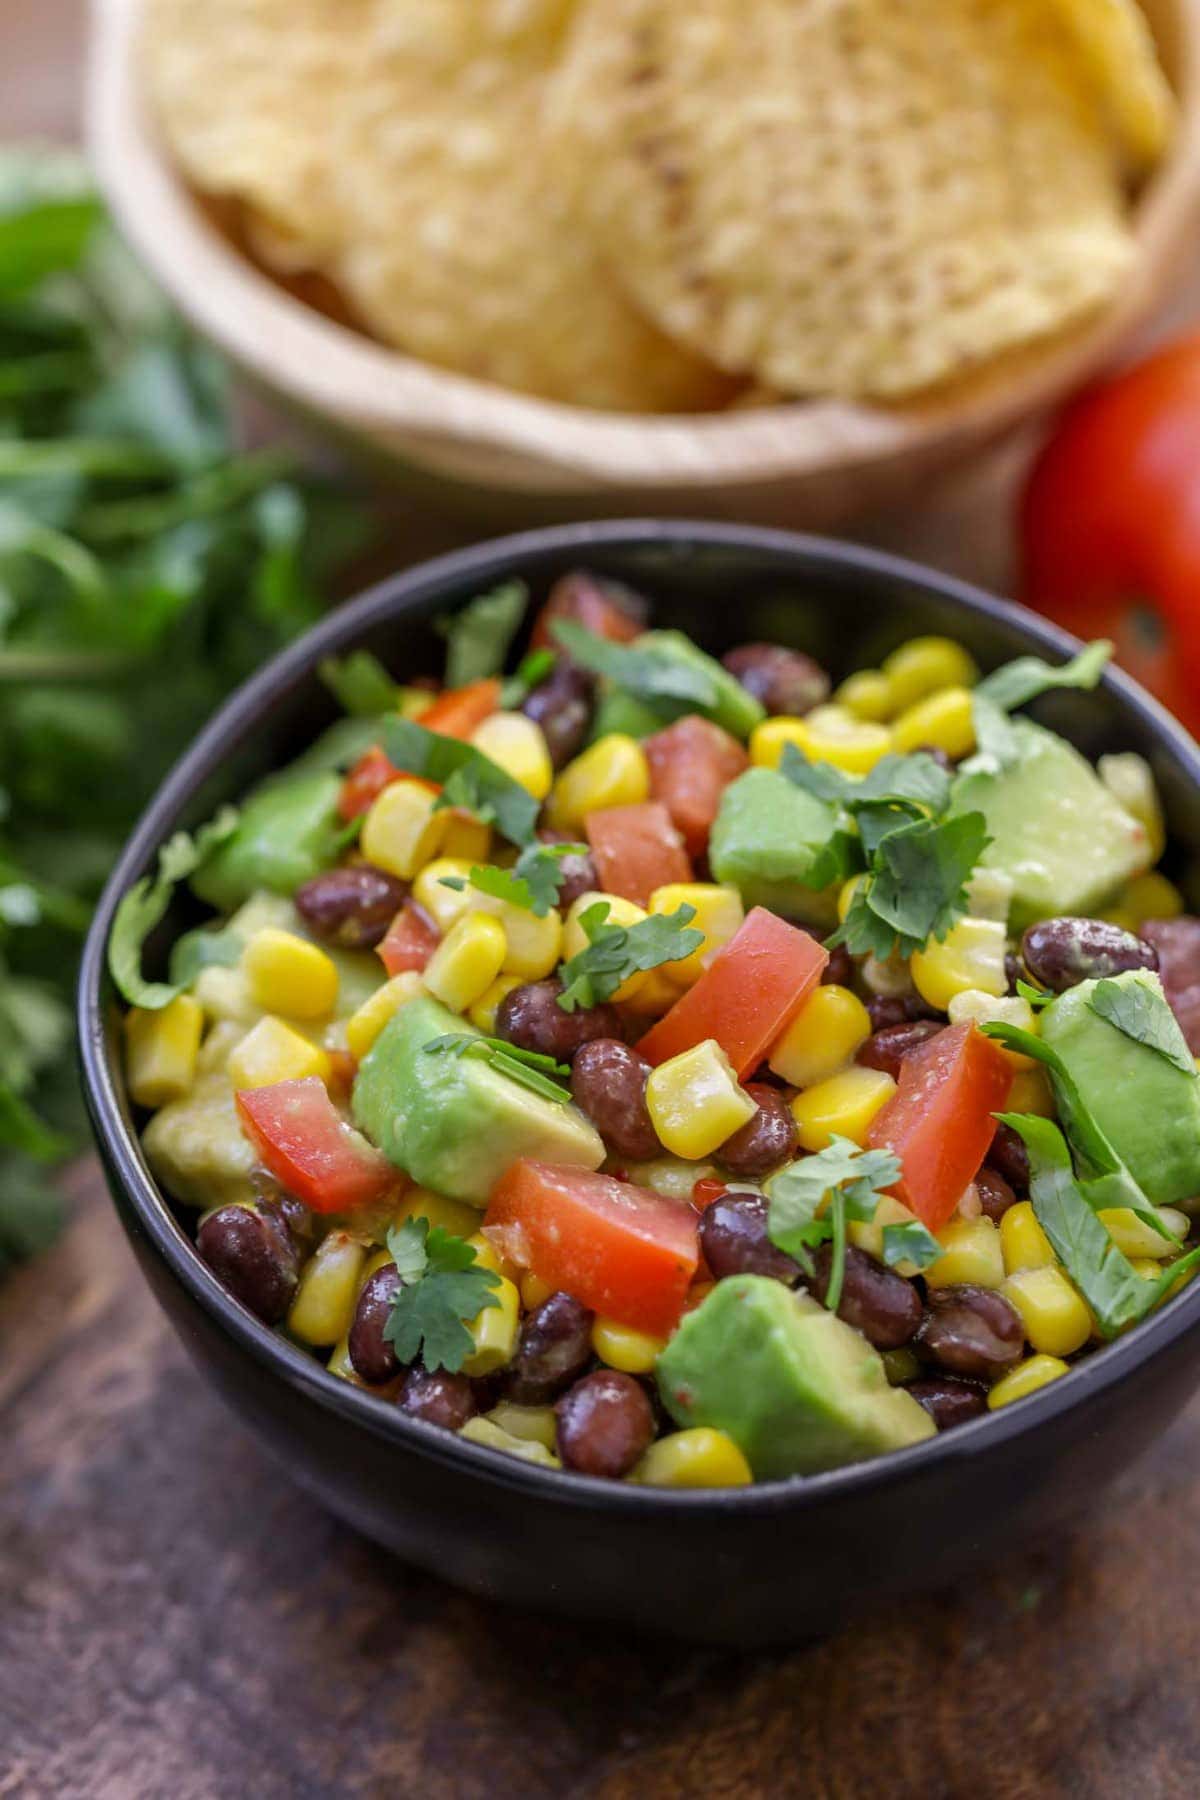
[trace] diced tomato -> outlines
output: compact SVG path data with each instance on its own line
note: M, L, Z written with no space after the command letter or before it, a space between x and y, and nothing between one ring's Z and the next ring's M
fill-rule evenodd
M692 857L704 852L725 788L749 767L748 755L739 743L719 726L697 715L688 715L646 739L643 745L651 770L651 793L666 806Z
M969 1023L941 1030L903 1060L897 1092L875 1118L868 1133L869 1147L891 1149L901 1160L902 1178L891 1191L933 1232L945 1225L984 1161L995 1130L994 1112L1004 1107L1012 1084L1012 1067L1001 1047Z
M377 950L389 977L411 970L422 971L430 961L441 940L441 934L426 912L414 901L406 900L395 916Z
M464 740L469 739L478 726L499 708L502 684L498 678L488 677L442 693L420 716L418 722L423 728L439 734Z
M771 1045L791 1023L811 991L818 985L829 955L814 938L761 907L757 906L700 978L637 1044L638 1053L655 1066L712 1037L729 1056L739 1079L745 1079L759 1066Z
M290 1192L318 1213L351 1212L375 1203L404 1180L400 1172L358 1132L339 1116L321 1080L312 1077L236 1092L236 1104L242 1125L266 1168Z
M563 577L554 586L534 625L530 641L530 648L557 647L550 628L554 621L560 619L575 621L597 635L615 642L630 642L645 629L644 621L636 615L632 603L627 607L620 603L621 590L585 572L576 572Z
M728 1182L723 1177L709 1176L697 1179L692 1190L692 1204L698 1212L702 1212L723 1196L728 1189Z
M676 1326L698 1263L697 1215L689 1205L599 1173L520 1158L507 1171L491 1194L483 1231L503 1255L557 1289L563 1289L600 1314L662 1337Z
M656 802L599 809L586 815L585 828L602 890L626 898L646 909L654 889L672 883L690 882L693 878L691 862L666 807Z
M348 822L366 813L380 793L393 782L401 777L402 772L393 765L380 746L374 746L363 754L347 774L342 784L338 801L339 817Z

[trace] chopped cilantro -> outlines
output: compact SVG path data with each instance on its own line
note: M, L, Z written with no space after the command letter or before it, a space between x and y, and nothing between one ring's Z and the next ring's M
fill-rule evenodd
M809 761L795 744L787 744L780 763L780 772L789 780L820 799L837 804L855 813L865 806L884 806L908 808L915 817L922 812L941 817L950 804L951 777L928 752L885 755L865 777L855 778L829 764Z
M830 1275L825 1300L828 1310L837 1311L845 1272L846 1224L851 1220L870 1222L875 1216L879 1194L899 1178L901 1165L892 1152L880 1149L864 1150L843 1137L832 1135L830 1144L818 1154L804 1157L784 1167L767 1182L769 1236L776 1246L797 1260L808 1273L812 1272L811 1250L827 1240L832 1244ZM818 1216L827 1196L828 1209Z
M318 672L321 679L347 714L357 717L370 717L391 710L396 704L397 686L378 659L367 650L359 649L343 658L326 658L320 663Z
M469 883L478 890L544 918L556 904L565 876L560 864L565 857L588 854L588 847L584 844L569 843L560 845L530 844L524 849L511 869L502 869L493 865L476 865L470 870ZM440 884L461 892L468 884L460 877L442 877Z
M204 968L212 966L232 967L239 962L245 942L239 934L227 928L216 930L199 927L182 935L172 947L169 964L170 982L182 989L189 987Z
M485 1060L496 1070L543 1097L559 1104L566 1104L571 1098L570 1092L550 1075L569 1081L570 1068L550 1057L518 1047L502 1039L469 1033L449 1033L431 1040L424 1048L426 1053L449 1054L457 1057L472 1056Z
M528 590L523 582L513 580L470 602L443 622L447 639L446 684L451 689L498 674L502 669L510 647L522 622L528 603Z
M141 972L142 949L146 939L166 914L175 885L193 874L219 845L229 838L239 822L237 809L228 805L193 835L180 830L160 850L156 876L141 878L120 900L108 945L109 973L122 996L133 1005L150 1010L162 1009L181 992L185 982L174 980L169 983L146 981Z
M939 821L920 817L887 833L877 844L870 868L856 890L846 920L827 942L846 945L854 955L872 954L883 961L896 950L905 957L923 948L932 939L943 939L966 907L966 886L989 841L984 815L973 812Z
M1058 997L1053 991L1040 989L1020 978L1016 982L1016 995L1025 1001L1036 1014L1055 1001Z
M417 1216L388 1231L387 1244L399 1277L399 1284L383 1333L402 1364L412 1364L419 1355L427 1370L459 1371L474 1345L466 1323L481 1311L500 1304L496 1292L501 1280L494 1272L477 1264L476 1250L468 1242Z
M561 965L559 972L563 990L558 997L558 1006L570 1013L578 1006L593 1007L610 999L633 974L686 958L702 945L705 934L689 926L696 909L685 903L670 914L651 914L627 927L607 924L611 908L608 900L599 900L583 912L579 921L589 941L587 947Z
M492 823L512 843L521 847L532 842L540 805L529 792L473 746L425 729L413 720L391 717L383 720L379 734L384 751L397 768L443 785L437 806L463 806L485 822Z
M1112 980L1100 980L1088 1000L1089 1009L1131 1040L1151 1050L1193 1080L1197 1079L1197 1068L1173 1013L1157 990L1137 982L1123 986Z
M1098 640L1089 644L1065 664L1054 666L1037 656L1022 656L996 670L981 681L975 691L975 698L981 697L1007 714L1042 694L1057 689L1092 689L1097 685L1113 653L1113 644L1106 640Z
M717 705L719 693L717 678L704 667L705 659L677 658L668 643L654 642L648 645L614 643L570 620L557 620L552 627L553 634L574 663L596 675L604 676L617 686L659 711L666 705L670 716L676 716L681 709L707 712Z
M921 1221L915 1219L886 1225L882 1229L882 1259L886 1267L894 1268L903 1263L913 1264L921 1272L940 1258L943 1253L943 1246Z
M557 660L554 650L547 648L540 648L530 652L524 657L514 674L505 681L501 694L501 706L508 710L519 708L530 692L548 678Z

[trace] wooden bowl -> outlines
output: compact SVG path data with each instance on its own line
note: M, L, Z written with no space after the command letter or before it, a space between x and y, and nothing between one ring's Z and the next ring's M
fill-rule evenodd
M486 503L492 518L527 519L533 514L682 511L822 527L915 492L939 469L958 464L1018 423L1042 412L1115 355L1168 291L1180 261L1191 250L1200 213L1200 0L1145 0L1161 54L1180 101L1181 122L1172 153L1139 199L1135 218L1140 257L1116 302L1091 324L1005 360L946 394L895 411L828 400L683 417L607 414L530 398L430 366L378 344L303 304L246 261L215 226L169 162L146 114L134 55L139 0L95 0L88 106L90 144L101 184L128 240L192 324L222 349L248 377L317 425L321 433L429 479L460 505Z

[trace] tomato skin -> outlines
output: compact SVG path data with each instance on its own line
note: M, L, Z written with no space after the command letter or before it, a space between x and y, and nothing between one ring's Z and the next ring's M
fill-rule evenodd
M749 757L737 740L719 726L697 715L687 715L646 739L643 745L651 770L651 794L665 805L693 857L704 852L725 788L749 767Z
M1081 637L1111 636L1121 665L1148 687L1194 733L1200 733L1200 342L1199 333L1169 345L1133 367L1085 391L1063 413L1031 471L1021 503L1020 521L1023 557L1022 598Z
M441 935L434 923L416 902L407 899L397 913L377 949L389 978L406 971L424 971L441 941Z
M603 1315L656 1335L667 1335L678 1322L699 1261L697 1216L691 1206L600 1173L520 1159L508 1169L491 1194L482 1229L504 1255Z
M534 625L530 640L530 649L558 647L551 631L555 620L571 620L609 641L628 642L640 635L646 625L631 609L621 605L616 596L622 591L583 571L566 575L556 582Z
M310 1077L237 1092L235 1099L241 1123L267 1170L313 1211L324 1214L355 1211L377 1202L404 1180L400 1172L339 1116L321 1080Z
M499 709L502 685L499 678L487 677L440 694L416 721L424 728L444 736L467 740L484 720Z
M585 819L585 828L602 890L626 898L647 909L653 891L660 886L693 881L693 871L687 852L666 808L656 801L596 810Z
M348 822L365 814L382 791L393 782L401 778L402 772L393 765L380 746L376 745L367 750L348 772L343 781L338 800L338 814L344 821Z
M652 1064L661 1063L713 1037L729 1057L739 1078L744 1080L760 1065L771 1045L789 1025L819 980L828 962L828 953L813 937L757 906L699 979L638 1043L636 1052Z
M708 1176L697 1180L692 1189L692 1203L698 1212L705 1211L728 1191L729 1183L724 1177Z
M897 1092L877 1115L868 1132L868 1146L892 1150L901 1160L902 1177L891 1190L934 1233L947 1223L983 1163L995 1131L995 1112L1004 1108L1012 1083L1012 1068L1002 1049L970 1023L944 1029L903 1060Z

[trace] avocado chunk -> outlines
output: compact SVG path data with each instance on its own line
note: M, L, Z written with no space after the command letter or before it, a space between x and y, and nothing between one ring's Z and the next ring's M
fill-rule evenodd
M836 894L808 886L808 876L838 828L838 815L833 806L798 787L776 771L761 767L748 770L726 788L710 837L709 858L714 880L737 887L747 909L760 905L783 916L819 926L836 924Z
M860 1333L807 1295L794 1293L779 1282L762 1276L740 1275L720 1280L700 1306L686 1316L656 1363L658 1384L665 1407L681 1427L706 1426L722 1429L740 1446L758 1480L813 1473L921 1442L936 1433L932 1419L909 1393L889 1386L882 1358Z
M1041 1017L1042 1040L1056 1051L1111 1146L1155 1205L1167 1205L1200 1197L1200 1079L1190 1076L1150 1046L1137 1042L1092 1009L1090 1001L1099 983L1091 979L1066 992L1045 1009ZM1111 978L1119 990L1143 989L1148 997L1147 1017L1157 1037L1190 1062L1188 1047L1155 973L1138 969Z
M420 1184L452 1198L483 1207L495 1182L521 1156L594 1170L603 1162L606 1150L596 1130L574 1105L557 1103L531 1091L479 1058L425 1050L432 1041L447 1034L482 1035L430 997L417 997L393 1015L361 1066L352 1091L353 1119L386 1156Z
M188 1093L162 1107L147 1124L141 1140L150 1168L165 1190L180 1202L203 1208L250 1200L254 1198L253 1174L259 1159L241 1127L231 1082L223 1067L200 1072Z
M1061 737L1024 718L1011 721L1020 749L1018 760L996 772L967 766L955 785L952 812L982 811L992 841L983 854L982 867L1000 870L1014 881L1011 922L1017 931L1038 919L1066 915L1089 915L1104 905L1126 881L1148 868L1152 855L1145 827L1124 810L1083 756Z
M680 700L672 716L695 712L702 713L738 739L745 740L766 714L763 706L722 664L706 654L690 638L680 631L665 629L643 633L635 642L635 647L653 650L669 656L679 666L692 669L706 677L712 684L715 698L708 706L701 706L692 701Z
M336 810L341 778L332 772L284 777L260 789L244 803L235 829L192 878L192 889L201 898L222 911L232 911L258 890L286 896L336 860L341 826Z

